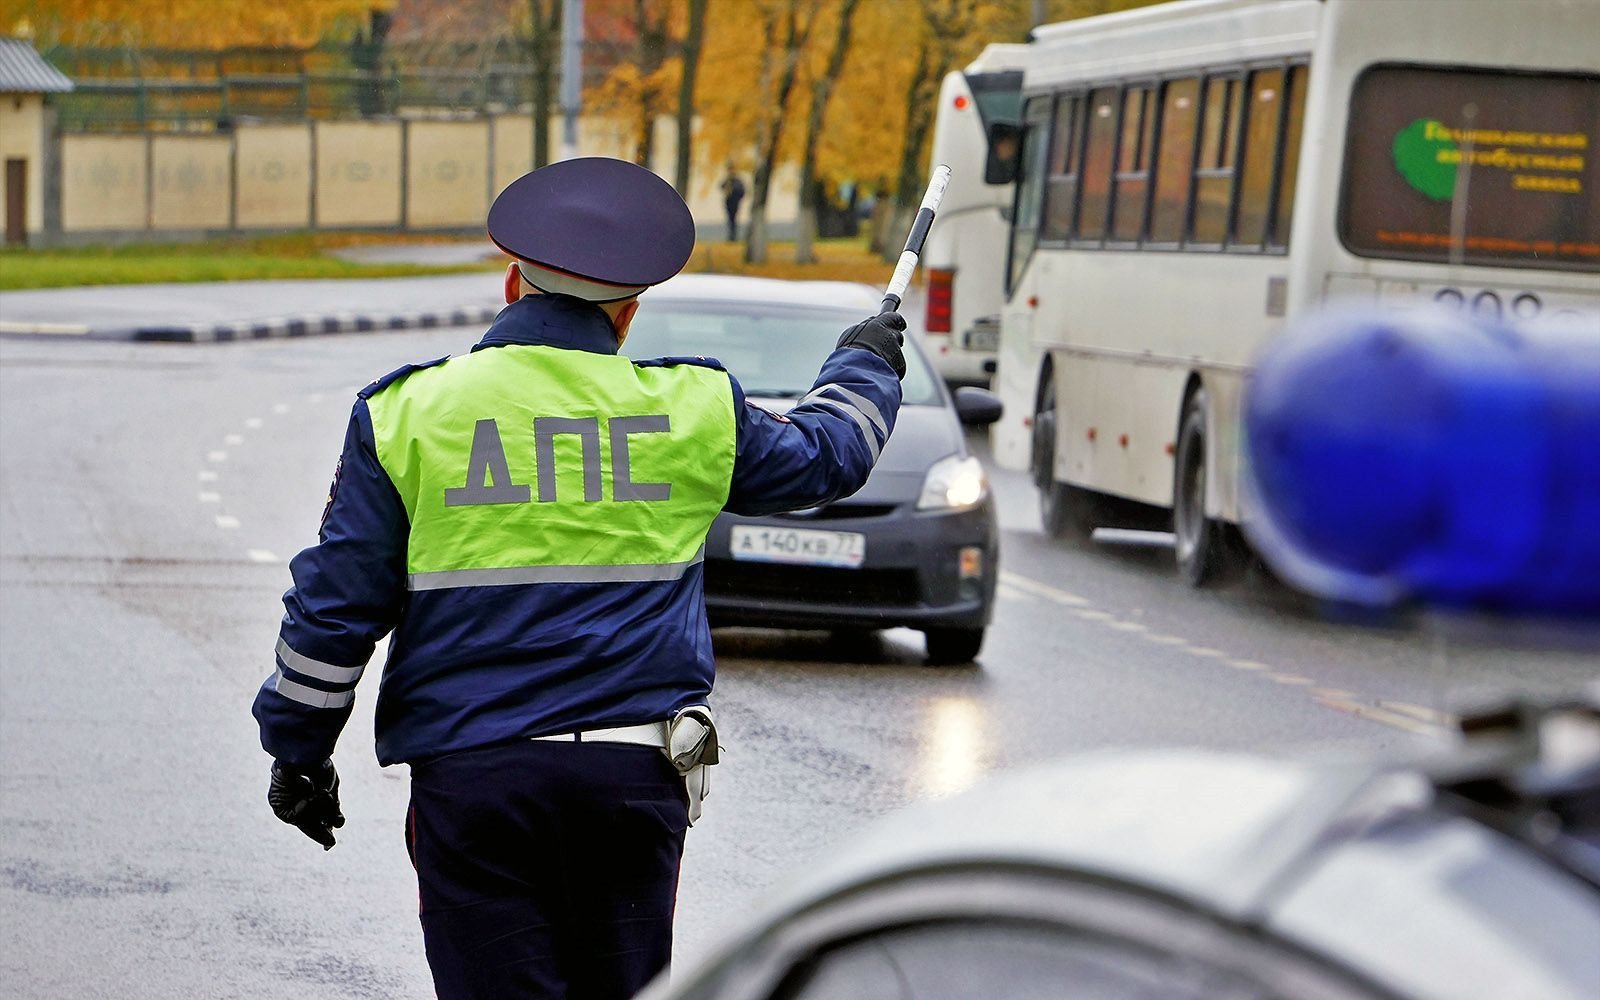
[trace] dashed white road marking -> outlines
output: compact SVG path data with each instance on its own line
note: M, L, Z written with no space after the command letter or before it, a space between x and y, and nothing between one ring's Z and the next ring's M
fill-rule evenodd
M1316 702L1320 705L1420 735L1437 736L1440 732L1441 727L1420 721L1402 713L1389 711L1374 705L1363 704L1352 700L1325 698L1316 698Z
M240 525L238 518L230 515L216 515L215 522L219 528L230 529L237 529Z
M1455 716L1410 703L1400 701L1380 700L1376 704L1383 709L1401 713L1435 725L1454 727L1458 721Z
M1261 661L1233 657L1216 648L1193 645L1181 636L1151 632L1143 624L1119 619L1113 614L1094 608L1089 600L1015 573L1002 571L997 591L1008 598L1027 600L1042 597L1075 609L1071 612L1081 619L1100 622L1107 627L1138 634L1140 638L1155 644L1179 647L1184 652L1197 657L1217 660L1236 670L1254 672L1279 685L1306 688L1316 704L1420 735L1435 736L1456 724L1455 717L1407 702L1389 701L1363 702L1355 693L1333 687L1317 687L1314 678L1277 669Z
M244 436L237 434L229 434L224 437L224 443L231 446L236 446L244 443Z
M997 584L997 594L1009 600L1032 602L1036 599L1027 592L1002 582Z
M1036 595L1070 607L1087 607L1092 603L1085 598L1007 571L1001 571L1000 580Z
M207 460L213 463L221 463L226 461L228 457L228 453L223 450L212 450L207 453Z
M312 403L320 403L324 398L324 393L313 393L308 395L307 399Z
M279 561L275 554L268 550L252 548L247 550L247 556L251 562L269 564L277 563Z
M220 475L214 470L200 470L197 474L197 480L200 482L216 482Z
M277 403L272 406L272 413L281 415L290 412L290 405L283 403Z
M197 494L198 502L207 503L217 503L221 501L221 496L218 492L202 491Z
M1150 642L1162 645L1172 645L1177 646L1186 645L1188 641L1181 637L1167 634L1147 632L1140 634L1140 638Z
M258 429L262 427L264 423L263 419L258 417L246 418L245 425L248 429Z

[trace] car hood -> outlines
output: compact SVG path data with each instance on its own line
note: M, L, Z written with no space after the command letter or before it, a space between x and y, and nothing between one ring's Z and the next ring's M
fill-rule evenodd
M906 482L914 480L911 489L917 491L929 466L943 457L964 451L961 427L952 410L943 406L925 405L905 405L900 409L891 435L865 487L855 495L859 500L903 499ZM752 402L776 413L787 412L797 400L752 398Z

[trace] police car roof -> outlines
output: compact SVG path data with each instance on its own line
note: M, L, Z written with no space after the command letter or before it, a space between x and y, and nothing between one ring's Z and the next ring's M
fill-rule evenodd
M694 274L678 275L642 293L639 300L646 310L652 303L674 301L712 301L845 310L869 314L875 313L882 300L882 292L866 284L837 281L797 281L736 275Z

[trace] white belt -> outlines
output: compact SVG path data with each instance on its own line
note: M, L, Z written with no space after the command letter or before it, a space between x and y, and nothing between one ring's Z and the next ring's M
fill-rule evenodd
M668 722L662 721L653 723L622 727L597 729L531 737L532 740L578 742L603 742L639 745L665 749L668 745Z

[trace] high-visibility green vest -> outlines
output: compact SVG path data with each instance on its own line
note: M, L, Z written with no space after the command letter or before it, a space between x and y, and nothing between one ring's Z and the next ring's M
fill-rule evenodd
M728 497L735 452L735 418L730 380L723 371L696 365L640 367L623 357L542 346L510 345L486 349L415 372L367 399L379 461L396 488L410 519L407 571L409 590L549 582L577 583L676 579L701 557L706 532Z

